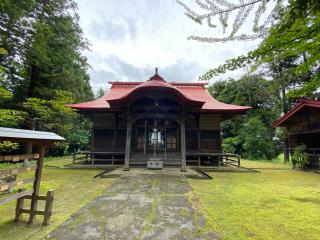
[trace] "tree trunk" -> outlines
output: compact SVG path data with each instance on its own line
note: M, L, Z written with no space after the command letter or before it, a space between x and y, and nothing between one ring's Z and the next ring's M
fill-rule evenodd
M286 131L284 139L284 162L288 162L289 160L289 144L287 131ZM287 100L285 87L282 87L281 91L282 95L282 110L285 115L288 111L288 105Z
M35 97L35 92L37 84L39 73L39 68L35 65L33 64L31 67L30 79L30 83L28 89L28 97Z
M288 136L286 133L285 137L284 146L284 162L289 162L289 145Z
M31 68L30 79L30 83L28 88L28 92L27 96L30 98L31 97L35 97L35 92L37 84L39 72L39 68L35 65L32 65ZM31 115L32 114L28 114L26 121L24 121L28 123L23 127L26 129L30 130L34 130L35 128L35 121ZM27 154L31 154L32 152L33 146L32 142L26 142L24 145L24 152Z

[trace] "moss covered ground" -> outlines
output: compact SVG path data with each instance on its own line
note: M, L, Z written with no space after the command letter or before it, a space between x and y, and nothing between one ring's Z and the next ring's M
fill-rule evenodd
M63 169L61 167L66 164L72 162L71 158L53 158L51 159L46 159L43 171L40 194L46 194L46 190L55 189L54 196L53 214L50 225L45 227L42 226L42 216L37 216L35 223L31 224L32 225L27 224L27 215L23 216L22 221L18 222L14 222L15 210L15 201L0 206L0 239L20 239L41 239L58 226L71 216L70 215L101 194L109 185L114 179L108 179L92 178L103 170L85 170ZM30 173L18 175L19 179L21 179L32 176L34 172ZM39 209L43 208L43 204L39 200ZM25 200L25 205L28 206L29 202Z
M206 180L188 179L193 190L190 194L194 207L198 208L207 218L207 229L213 228L216 233L219 233L222 239L233 240L249 239L278 240L284 239L297 240L307 239L306 240L320 239L320 174L295 170L292 170L289 165L259 161L241 161L244 167L256 169L260 172L218 172L216 171L208 172L213 178L213 180Z

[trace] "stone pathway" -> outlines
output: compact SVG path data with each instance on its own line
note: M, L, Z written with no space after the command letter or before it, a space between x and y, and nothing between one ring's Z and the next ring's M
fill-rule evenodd
M128 172L121 172L119 169L114 175L118 173L120 177L106 191L102 196L92 201L74 214L65 222L46 237L46 239L61 239L65 240L78 239L164 239L215 239L213 232L205 232L200 230L205 226L205 220L192 206L188 198L187 194L191 189L187 181L186 176L177 170L150 171L143 169L133 169Z

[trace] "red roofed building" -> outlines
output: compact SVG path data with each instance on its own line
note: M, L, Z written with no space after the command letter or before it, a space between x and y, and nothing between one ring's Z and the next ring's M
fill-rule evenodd
M320 167L320 100L301 100L293 109L276 121L273 125L274 128L279 126L282 127L286 127L288 132L289 149L292 155L295 148L300 145L304 145L307 147L307 151L309 155L309 167L319 169Z
M212 97L205 87L206 83L190 83L166 82L155 70L156 74L145 82L109 82L112 89L102 97L93 101L66 105L75 109L93 121L94 125L92 143L92 150L98 161L98 155L107 161L111 157L112 161L123 162L126 168L134 164L147 164L148 159L161 159L165 165L181 165L182 170L185 170L186 164L193 161L186 156L196 153L221 153L220 122L235 115L248 111L252 107L227 104L218 101Z

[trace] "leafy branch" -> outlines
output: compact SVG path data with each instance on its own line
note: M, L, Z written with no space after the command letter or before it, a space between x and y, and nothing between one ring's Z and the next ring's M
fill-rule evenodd
M272 22L272 17L282 6L282 0L253 0L249 1L239 0L238 5L225 0L197 0L195 1L197 5L204 13L197 13L184 3L179 0L176 2L183 7L187 16L198 24L202 24L203 20L207 20L207 25L211 28L216 28L217 24L212 23L217 16L219 18L215 21L219 23L222 28L224 37L205 37L192 35L188 37L189 40L193 40L212 43L217 42L224 42L237 40L242 41L265 37L267 34ZM250 15L250 14L254 14L254 20L252 26L252 33L239 33L240 30ZM260 22L263 15L267 9L267 3L274 2L274 6L264 22L259 25ZM228 35L226 33L227 27L229 26L228 22L230 22L229 18L230 14L236 14L235 18L230 26L232 26Z

